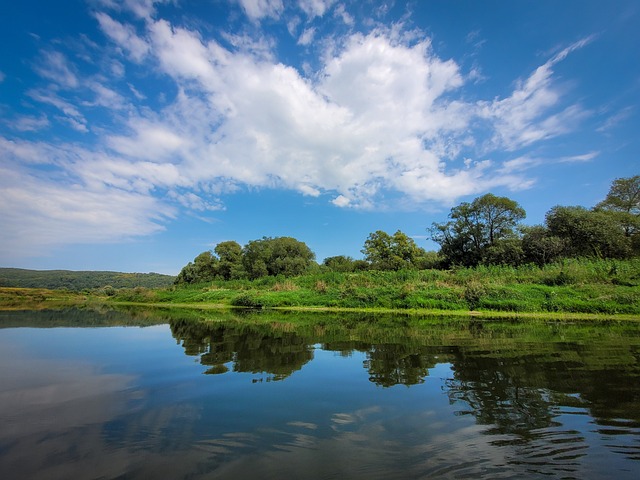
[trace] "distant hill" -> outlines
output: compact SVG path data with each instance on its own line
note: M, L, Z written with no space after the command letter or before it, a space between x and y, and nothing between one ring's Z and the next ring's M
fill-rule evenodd
M99 288L110 285L115 288L128 288L139 287L154 288L171 286L176 277L157 273L126 273L106 271L79 271L57 270L34 270L11 268L0 268L0 287L42 288L55 289L60 289L64 288L76 291Z

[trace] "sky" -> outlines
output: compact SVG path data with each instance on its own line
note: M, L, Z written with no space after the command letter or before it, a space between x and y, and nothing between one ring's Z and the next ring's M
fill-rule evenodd
M291 0L25 0L0 2L0 226L0 266L39 269L102 270L175 274L198 254L230 239L242 244L264 237L292 236L308 245L319 260L340 254L362 259L361 249L370 232L402 230L426 250L438 250L427 232L432 223L446 221L451 208L489 192L516 200L527 212L526 224L543 224L545 213L555 205L593 206L605 197L613 179L640 175L640 3L634 0L408 1Z

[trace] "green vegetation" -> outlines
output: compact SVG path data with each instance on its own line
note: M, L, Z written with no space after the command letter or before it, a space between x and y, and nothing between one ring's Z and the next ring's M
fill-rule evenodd
M0 287L63 289L78 291L110 287L114 289L142 287L149 288L159 288L171 285L176 277L155 273L126 273L103 271L33 270L10 268L0 268Z
M82 305L95 302L89 300L89 298L81 293L64 290L52 290L40 288L18 288L0 287L0 310L16 310L23 309L38 310Z
M344 272L320 271L294 277L276 276L255 279L219 280L156 290L140 289L122 291L112 297L114 301L131 303L218 306L253 308L288 308L365 309L415 311L465 312L474 311L487 313L502 312L515 316L530 313L543 312L551 316L565 314L640 315L640 259L618 260L567 259L563 261L539 267L530 264L517 267L505 266L480 266L473 268L456 268L449 270L417 270Z

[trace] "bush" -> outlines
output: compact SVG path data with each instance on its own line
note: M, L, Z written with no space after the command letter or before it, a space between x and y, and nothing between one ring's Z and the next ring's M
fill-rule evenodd
M232 306L248 308L263 308L263 303L252 295L248 294L242 294L230 300Z

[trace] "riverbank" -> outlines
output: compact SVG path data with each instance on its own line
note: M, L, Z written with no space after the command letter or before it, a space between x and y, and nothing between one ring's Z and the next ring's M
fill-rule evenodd
M0 308L47 308L57 305L80 305L103 304L205 309L246 308L308 311L395 313L456 317L585 319L614 318L640 320L640 260L624 261L582 261L565 262L540 268L534 266L512 267L481 267L473 269L406 271L366 271L353 273L319 272L291 278L267 277L254 280L215 281L196 285L184 285L158 289L137 288L129 289L107 288L82 292L57 291L40 289L0 289Z

